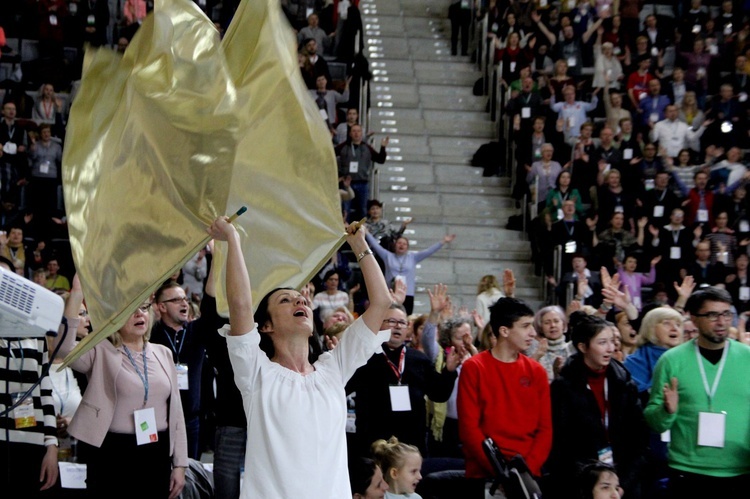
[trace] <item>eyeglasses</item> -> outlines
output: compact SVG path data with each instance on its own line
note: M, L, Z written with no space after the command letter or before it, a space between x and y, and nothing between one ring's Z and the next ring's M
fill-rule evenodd
M382 322L386 323L391 327L395 327L397 326L403 328L407 326L408 324L407 322L403 320L394 319L390 318L392 319L386 319Z
M693 314L697 317L703 317L707 318L710 322L714 322L718 321L719 317L726 319L731 319L733 314L730 310L727 310L721 313L717 312L709 312L702 314Z
M88 310L81 310L78 315L80 316L78 317L87 317L89 315L87 311Z
M186 297L176 297L178 298L166 299L168 300L163 300L158 303L176 303L185 302L186 304L190 300Z
M147 314L149 311L152 305L152 303L150 302L140 305L137 309L137 311L139 311L142 313Z

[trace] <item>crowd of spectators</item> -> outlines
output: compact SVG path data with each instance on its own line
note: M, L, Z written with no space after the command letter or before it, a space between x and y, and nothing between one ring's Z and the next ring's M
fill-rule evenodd
M748 93L750 89L750 27L746 3L729 1L711 2L580 2L489 2L488 15L489 33L503 88L509 92L504 110L510 124L507 139L515 145L516 184L513 191L519 200L526 194L537 217L529 226L537 275L544 272L563 306L570 298L567 286L560 286L562 276L572 271L573 256L584 256L593 269L604 266L611 272L629 272L627 282L636 300L656 289L666 289L669 299L675 299L672 282L690 272L701 285L732 286L737 279L735 256L746 251L748 239L747 154L750 137ZM735 290L733 298L742 313L748 307ZM644 280L634 276L642 271L650 276ZM630 257L637 268L626 271ZM703 256L703 241L710 250Z

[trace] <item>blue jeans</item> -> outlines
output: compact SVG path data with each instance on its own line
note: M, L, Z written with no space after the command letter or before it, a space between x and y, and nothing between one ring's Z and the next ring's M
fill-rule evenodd
M353 191L355 192L355 198L352 200L342 202L344 212L348 222L351 222L359 220L367 215L367 202L369 199L369 182L352 182L351 186Z
M214 462L214 486L216 499L238 499L240 495L240 478L244 464L247 435L246 428L220 426L216 428Z

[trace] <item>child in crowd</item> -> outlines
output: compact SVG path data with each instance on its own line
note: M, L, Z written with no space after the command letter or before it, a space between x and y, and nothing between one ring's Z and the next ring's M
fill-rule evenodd
M382 439L372 443L372 450L375 460L382 470L389 489L385 495L386 499L406 498L411 499L422 499L420 495L415 492L417 485L422 479L421 473L422 457L417 447L399 442L396 437L392 437L387 441Z
M579 476L580 494L580 499L619 499L623 496L624 492L620 486L618 477L615 469L612 465L600 462L593 462L584 466Z

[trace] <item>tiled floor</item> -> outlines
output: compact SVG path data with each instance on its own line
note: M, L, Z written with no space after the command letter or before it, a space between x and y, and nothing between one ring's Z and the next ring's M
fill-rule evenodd
M370 59L372 72L370 130L375 132L375 145L386 135L390 137L388 162L380 168L380 199L386 203L385 216L394 222L412 216L416 220L406 231L414 249L423 249L439 240L447 233L457 233L457 238L451 245L420 264L415 311L426 312L429 306L424 289L438 282L450 283L454 302L473 307L477 281L486 273L500 274L504 268L513 268L523 284L517 293L533 303L539 299L538 284L528 260L528 243L520 239L520 232L504 230L508 216L517 213L509 196L508 178L482 177L482 170L469 166L471 157L478 148L496 136L496 128L485 111L486 98L472 95L472 87L480 75L467 57L450 56L450 26L447 17L448 0L362 0L360 5L365 31L366 53Z

